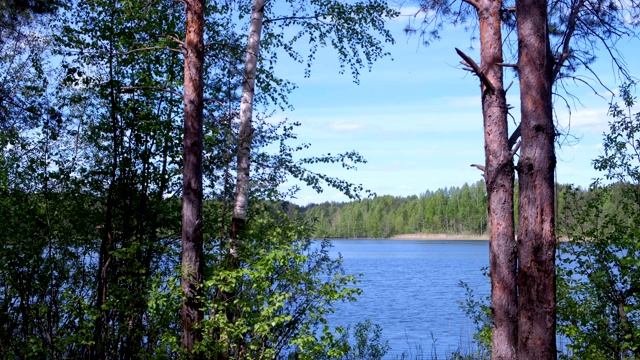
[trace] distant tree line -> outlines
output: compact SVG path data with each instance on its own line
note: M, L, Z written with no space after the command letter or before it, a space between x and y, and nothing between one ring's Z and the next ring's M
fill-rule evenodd
M346 203L338 203L328 202L320 204L312 204L302 209L306 214L317 220L315 237L346 238L364 237L373 238L384 238L403 233L442 233L459 234L463 233L482 234L487 233L487 197L484 180L471 185L465 184L461 187L450 187L433 191L428 191L418 196L396 197L388 195Z
M481 180L471 185L466 183L460 187L447 187L407 197L396 197L387 195L345 203L329 202L318 204L309 204L299 210L315 222L314 238L386 238L401 234L419 233L430 234L488 234L487 199L485 182ZM576 191L578 195L573 194L572 197L590 198L596 196L594 189L581 189L559 183L556 187L558 199L558 226L562 229L576 222L574 216L566 211L568 194ZM615 208L617 201L625 194L618 192L603 205L607 208ZM514 193L516 208L518 192Z

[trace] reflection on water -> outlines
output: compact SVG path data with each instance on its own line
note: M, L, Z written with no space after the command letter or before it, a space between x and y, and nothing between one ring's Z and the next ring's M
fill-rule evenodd
M335 326L354 324L367 318L383 327L383 335L392 347L389 358L411 349L414 355L416 346L420 346L426 355L430 355L434 345L439 359L444 359L446 355L457 349L465 353L470 351L474 329L472 323L460 309L458 302L464 299L465 293L458 283L464 280L478 295L487 296L490 291L489 279L483 275L482 267L488 267L488 241L408 241L386 240L334 240L332 252L336 257L338 252L343 255L345 271L352 274L362 274L360 287L364 291L356 303L340 304L336 313L330 317L330 323Z

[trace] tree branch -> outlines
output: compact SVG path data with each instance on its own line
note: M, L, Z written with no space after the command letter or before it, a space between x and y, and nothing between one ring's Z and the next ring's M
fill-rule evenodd
M464 2L472 6L477 10L480 10L480 5L479 0L461 0Z
M163 35L165 36L161 36L172 40L177 43L182 47L184 47L184 41L183 41L175 35Z
M505 94L506 94L513 84L515 82L512 80L505 90Z
M148 47L144 47L126 51L120 52L118 52L118 55L128 55L134 53L143 51L156 50L167 50L176 52L181 53L183 53L183 51L178 49L160 46L150 46Z
M484 86L491 92L495 92L495 87L476 63L472 59L457 48L455 49L459 56L463 58L466 63L480 79Z
M521 135L521 125L520 123L508 140L508 147L511 149L514 145L518 139Z
M172 90L164 88L151 86L124 86L120 88L123 90L150 90L161 91L173 94L183 99L183 94L179 92Z
M518 141L515 146L511 151L511 157L513 158L519 149L521 145L521 141Z
M318 15L314 15L316 16L305 16L301 17L293 16L284 17L271 19L267 19L262 22L263 26L271 22L281 21L292 20L314 20L312 19L318 20L320 16Z
M619 59L622 57L618 50L609 45L606 40L607 40L603 35L599 34L587 25L583 20L578 17L576 21L582 23L585 27L587 32L591 33L595 37L604 45L605 49L608 53L618 70L625 78L625 79L629 79L630 77L623 60ZM592 69L590 69L584 61L585 60L579 58L580 62L593 74L601 85L606 88ZM622 32L617 32L612 29L608 29L612 33L617 36L621 36Z
M562 53L556 63L553 69L552 76L552 81L555 81L561 69L565 62L570 56L570 41L572 37L576 27L577 19L578 14L584 3L584 0L579 0L577 4L573 8L567 22L567 27L563 39L563 48Z
M227 102L216 98L204 98L203 101L206 102L214 102L220 105L222 105L226 106L227 104Z

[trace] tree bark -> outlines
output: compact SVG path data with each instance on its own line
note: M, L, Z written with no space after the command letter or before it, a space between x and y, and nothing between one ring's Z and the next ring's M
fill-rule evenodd
M503 88L503 69L499 64L503 62L501 26L501 12L502 0L485 0L479 2L478 12L480 24L481 58L481 67L487 79L494 86L492 90L483 85L482 103L484 123L485 145L485 176L488 198L488 214L490 234L491 313L492 325L492 359L516 359L517 335L517 297L516 268L517 264L513 209L514 169L508 133L506 94Z
M231 243L230 252L236 263L238 261L237 238L244 228L247 213L250 166L250 152L253 133L252 128L252 118L253 102L255 91L255 80L264 13L264 0L253 0L253 6L244 68L240 114L239 143L237 153L237 175L236 190L230 236Z
M234 200L233 212L229 238L229 252L232 268L240 268L239 240L245 228L248 204L248 194L250 179L250 157L253 134L252 121L255 90L255 82L264 13L264 0L254 0L252 10L243 76L240 110L240 121L238 146L237 151L237 167L236 190ZM231 323L235 321L236 311L229 305L226 312L227 320ZM231 352L229 343L226 353L220 354L219 359L228 359ZM234 297L234 293L223 292L221 296L225 299L230 299ZM243 339L229 339L230 342L235 341L241 342Z
M517 168L519 177L518 279L519 293L518 324L518 359L556 359L555 245L554 173L556 162L554 147L555 129L552 116L553 59L549 44L546 0L516 0L519 59L518 64L521 94L521 124L522 144Z
M203 313L200 299L204 268L202 222L203 185L202 181L203 169L203 92L204 82L203 78L204 64L204 0L185 0L186 8L186 36L184 45L184 118L183 159L182 239L182 289L184 296L182 307L182 345L189 354L193 355L194 345L202 339L202 333L195 327L203 320Z

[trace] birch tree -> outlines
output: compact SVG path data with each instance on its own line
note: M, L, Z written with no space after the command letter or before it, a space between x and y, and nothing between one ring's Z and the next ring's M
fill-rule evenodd
M242 230L246 221L247 211L250 168L250 158L252 135L252 123L256 76L258 61L265 6L265 0L254 0L253 2L246 56L243 73L242 92L240 110L240 125L238 137L236 190L230 236L231 246L230 251L236 265L238 261L238 251L234 244Z
M363 57L369 66L376 59L387 54L382 49L382 43L368 31L378 32L386 42L393 42L390 34L378 20L394 16L395 12L387 7L385 3L377 0L347 4L341 1L313 1L301 7L296 1L288 1L291 13L276 13L273 2L268 3L263 0L254 0L251 7L251 17L243 70L242 91L240 110L240 126L238 136L236 188L232 224L230 232L231 252L236 263L238 258L237 239L246 222L250 183L251 153L251 145L254 130L252 124L254 102L257 86L266 84L265 79L270 79L272 75L267 75L273 68L272 60L260 59L260 52L263 27L267 26L268 36L264 45L271 58L276 58L276 49L282 49L295 60L302 62L303 58L292 46L308 35L311 45L306 65L310 66L319 44L323 46L329 43L337 50L341 63L350 67L354 78L357 82L358 71L364 66ZM298 167L292 167L292 175L302 177L304 182L307 172ZM287 40L279 28L293 28L295 36ZM259 72L264 78L256 82L256 76ZM323 178L330 183L334 183L329 178ZM337 157L330 161L339 161ZM266 11L272 12L265 16ZM259 65L262 60L262 70Z
M350 66L353 74L357 78L358 70L364 66L363 57L370 66L374 60L387 54L382 50L382 43L368 31L379 32L385 41L393 41L380 19L396 14L380 1L370 1L347 4L341 1L314 1L301 7L297 1L288 1L289 9L284 5L285 14L276 13L283 7L276 8L275 3L262 0L254 0L251 6L251 18L248 33L243 72L241 101L239 112L239 127L237 143L236 188L232 219L227 250L230 257L232 270L241 268L242 258L242 236L247 220L248 205L251 188L250 172L252 167L251 157L254 137L253 114L257 89L262 88L264 92L260 100L264 102L266 97L275 103L285 98L287 87L273 75L273 65L279 49L284 49L288 55L299 61L303 59L293 46L307 35L312 45L307 64L311 64L318 44L325 45L329 42L338 52L341 62ZM289 159L278 159L278 166L318 189L321 179L331 185L339 187L348 192L353 188L347 182L308 172L301 164L317 162L361 161L360 157L352 152L335 156L327 156L318 158L304 159L298 164L291 163ZM230 307L225 309L227 320L232 324L239 315ZM236 296L235 292L219 291L223 302ZM293 28L295 35L288 41L284 36L283 28ZM260 52L264 44L269 56L261 57ZM264 27L269 31L265 42L261 35ZM245 9L245 1L238 5L241 12ZM291 149L281 144L281 148L287 152ZM224 356L231 355L230 345ZM187 96L187 86L185 81L185 99ZM186 189L184 195L186 200Z

